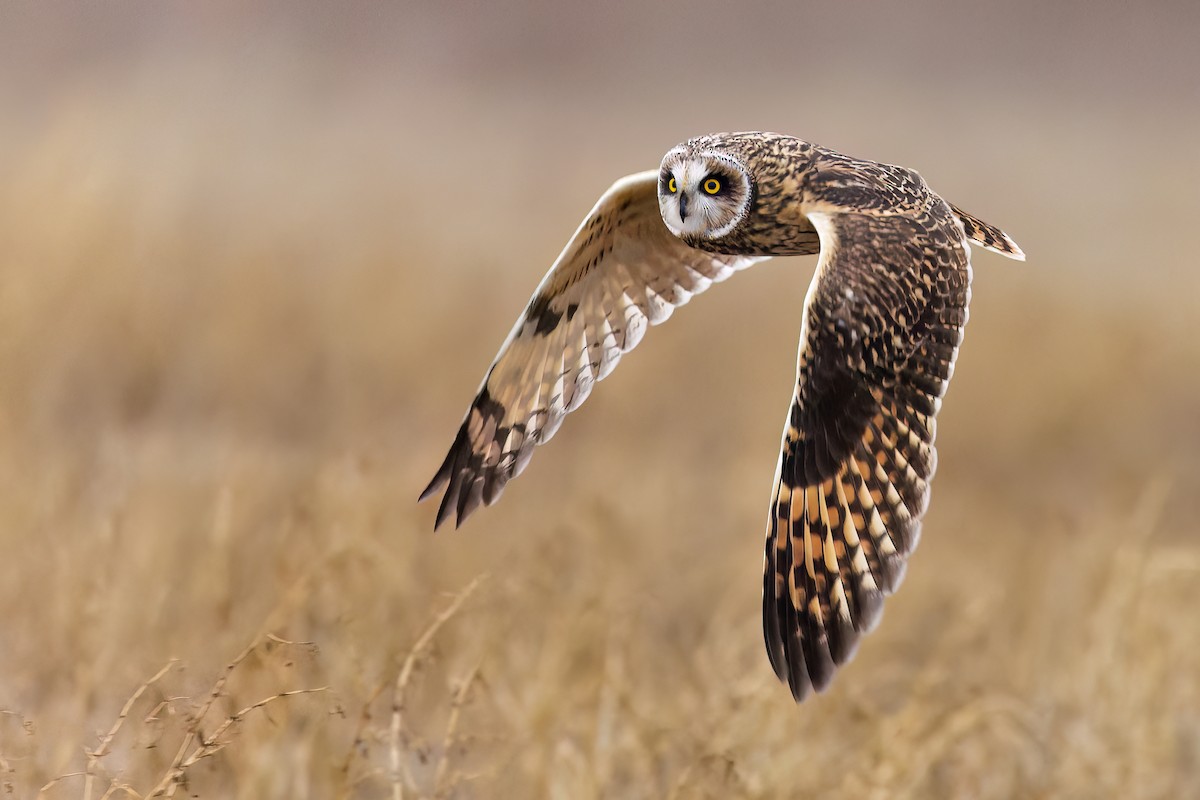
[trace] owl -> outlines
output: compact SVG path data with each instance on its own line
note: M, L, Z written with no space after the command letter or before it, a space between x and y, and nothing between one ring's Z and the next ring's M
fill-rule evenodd
M564 419L645 335L700 291L759 261L775 256L817 254L817 265L803 305L796 385L788 407L767 517L762 601L764 638L771 665L797 701L828 686L837 667L852 659L861 636L879 623L883 599L898 587L919 537L936 462L936 420L967 322L971 280L970 243L1022 261L1025 255L1004 232L945 202L911 169L849 157L787 135L749 132L700 136L669 150L658 169L623 177L600 197L538 287L492 363L444 461L421 497L422 501L444 488L434 528L453 515L457 526L478 507L496 502L508 481L523 471L537 446L551 440Z

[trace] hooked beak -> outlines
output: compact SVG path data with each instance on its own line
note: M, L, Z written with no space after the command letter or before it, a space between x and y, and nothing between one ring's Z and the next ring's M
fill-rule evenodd
M678 204L679 206L679 215L681 223L686 221L687 213L687 195L681 192L679 196Z

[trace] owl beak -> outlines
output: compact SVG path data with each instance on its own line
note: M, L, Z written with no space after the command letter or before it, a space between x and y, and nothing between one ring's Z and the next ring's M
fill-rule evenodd
M681 223L686 221L687 213L687 195L681 192L679 196L679 215Z

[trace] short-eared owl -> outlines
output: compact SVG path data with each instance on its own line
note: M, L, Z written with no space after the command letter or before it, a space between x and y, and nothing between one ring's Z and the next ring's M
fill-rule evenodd
M763 609L765 641L771 664L797 700L828 685L837 666L851 659L861 635L879 622L883 597L897 588L919 536L935 465L935 419L951 376L968 314L971 274L968 241L1019 260L1025 257L1008 235L940 199L914 170L851 158L785 135L753 132L699 136L667 152L659 169L622 178L601 197L543 279L485 377L448 454L421 499L445 488L434 527L455 514L457 525L480 505L496 502L507 482L526 468L535 446L544 443L646 332L699 292L758 261L774 256L820 253L802 316L796 387L788 411L767 521Z

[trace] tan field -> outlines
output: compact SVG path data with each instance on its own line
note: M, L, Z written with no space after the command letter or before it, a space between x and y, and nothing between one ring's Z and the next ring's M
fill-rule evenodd
M0 486L0 796L326 798L1196 797L1200 792L1200 276L1191 234L1200 220L1196 13L1181 7L1154 15L1095 4L1063 12L1018 2L1007 16L961 11L835 20L828 11L753 12L727 32L713 16L691 36L667 10L626 3L574 15L542 3L513 18L494 8L340 6L341 12L214 4L193 19L163 8L6 6L0 42ZM760 639L761 541L812 259L784 259L756 267L692 302L627 358L492 509L433 535L433 504L416 505L497 346L574 226L611 180L655 165L669 147L693 134L733 128L780 129L853 154L914 167L950 200L1010 232L1030 257L1023 265L977 250L970 327L939 425L939 469L921 544L881 623L827 692L797 706L772 673ZM733 53L762 36L764 55L744 63ZM718 15L721 5L705 0L677 14Z

